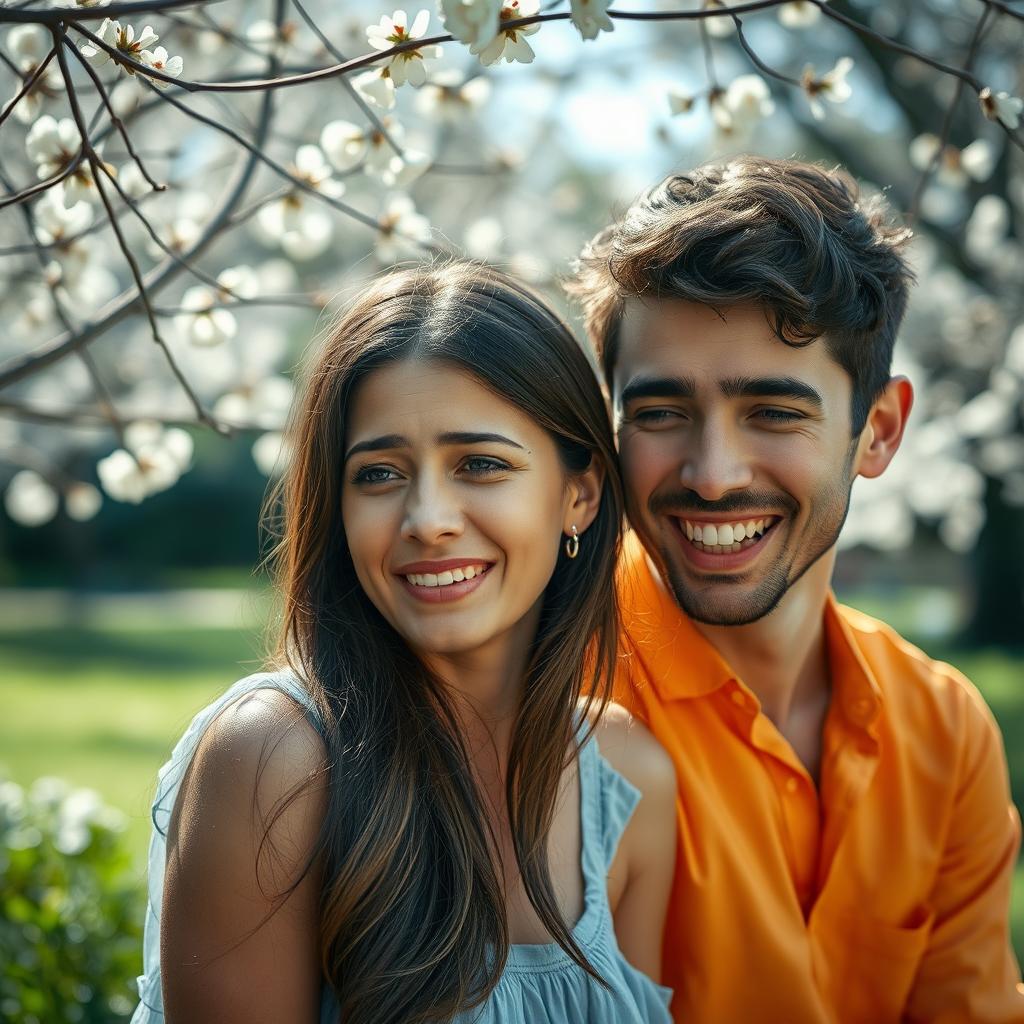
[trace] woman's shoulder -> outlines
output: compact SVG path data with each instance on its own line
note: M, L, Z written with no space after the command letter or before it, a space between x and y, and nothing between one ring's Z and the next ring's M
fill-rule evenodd
M599 714L596 709L591 712L591 720L594 725L594 735L601 753L611 766L645 796L652 796L659 803L674 800L676 779L672 759L647 727L620 704L611 702Z
M193 762L193 774L203 773L216 788L216 779L226 781L231 790L240 786L253 792L261 805L268 806L317 773L325 763L327 752L324 740L309 718L309 706L292 692L274 685L256 685L244 690L221 707L199 740Z

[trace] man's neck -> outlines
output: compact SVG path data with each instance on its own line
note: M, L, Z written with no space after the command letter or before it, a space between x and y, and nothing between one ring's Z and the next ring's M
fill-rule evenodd
M830 687L824 617L835 555L830 551L815 563L788 591L774 611L756 622L741 626L717 626L694 622L697 629L713 644L737 675L759 699L763 711L785 735L790 736L792 721L810 712L813 717L827 709Z

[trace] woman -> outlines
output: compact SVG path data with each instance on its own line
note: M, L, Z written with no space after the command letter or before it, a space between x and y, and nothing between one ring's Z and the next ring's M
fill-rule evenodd
M388 274L370 286L342 319L312 366L291 432L292 460L278 492L284 520L276 555L284 608L276 670L243 679L196 719L162 772L154 816L146 964L135 1022L315 1022L391 1024L478 1019L502 1024L667 1022L667 991L657 986L663 920L674 861L674 781L670 761L651 736L613 705L600 717L616 649L612 576L622 513L612 437L593 369L565 326L531 292L496 272L458 263Z

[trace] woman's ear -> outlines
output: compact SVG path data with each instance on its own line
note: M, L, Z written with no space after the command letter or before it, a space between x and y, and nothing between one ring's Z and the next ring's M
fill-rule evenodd
M879 477L888 466L899 447L913 403L913 389L909 379L903 376L891 378L884 390L872 406L858 444L858 454L855 468L858 474L867 478Z
M591 466L580 474L575 474L568 479L567 496L563 526L563 531L567 536L571 534L574 524L579 535L583 534L593 521L599 509L604 480L604 471L596 459L592 459Z

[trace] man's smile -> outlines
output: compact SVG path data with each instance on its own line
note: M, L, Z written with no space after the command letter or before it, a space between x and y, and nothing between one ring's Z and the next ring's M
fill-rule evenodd
M685 557L693 566L702 570L734 570L748 567L767 546L781 517L776 515L758 516L728 520L669 515L668 519L674 536L681 541L680 547Z

